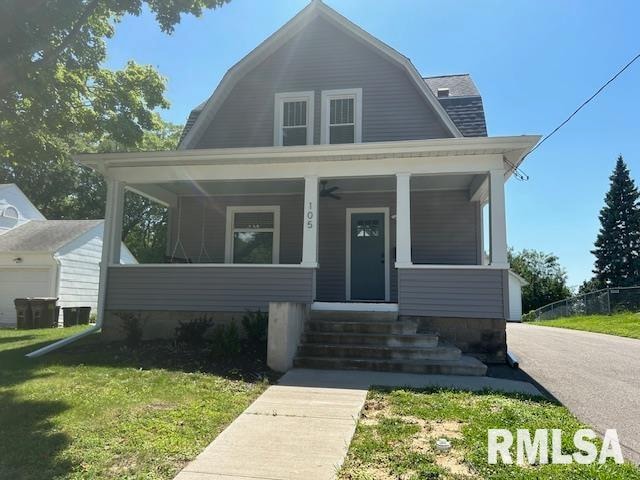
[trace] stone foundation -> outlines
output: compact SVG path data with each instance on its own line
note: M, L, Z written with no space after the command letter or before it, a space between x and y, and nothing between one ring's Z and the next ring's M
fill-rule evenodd
M102 328L102 338L106 341L125 341L126 333L125 322L120 315L132 314L139 315L143 341L175 338L175 330L181 322L185 323L205 316L212 319L215 325L228 324L235 320L242 336L241 321L246 312L212 312L190 311L106 311Z
M470 318L440 317L416 317L402 316L401 319L411 319L418 322L418 333L438 333L440 340L452 344L461 349L463 353L473 356L486 363L505 363L507 350L506 337L506 321L502 319Z

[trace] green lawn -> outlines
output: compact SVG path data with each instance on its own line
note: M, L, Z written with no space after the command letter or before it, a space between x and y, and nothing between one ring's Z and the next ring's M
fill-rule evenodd
M563 429L563 452L574 452L572 436L582 426L565 408L542 399L492 393L474 393L444 390L421 391L405 390L373 390L369 395L346 460L338 476L342 480L382 480L401 479L406 480L439 479L572 479L640 479L640 470L630 464L620 465L609 463L602 465L555 465L525 466L489 465L487 461L487 429L492 428L507 428L515 435L516 429L557 428ZM443 436L452 442L452 450L446 454L435 454L434 441Z
M27 330L0 330L0 479L40 479L171 479L184 464L195 456L266 388L266 382L249 382L209 373L201 373L190 363L184 372L179 354L161 351L162 362L138 353L133 353L123 347L99 343L97 336L83 340L80 345L36 359L26 359L24 354L51 341L78 331L78 327L71 329ZM161 363L164 368L151 367Z
M598 315L567 317L551 320L531 322L532 325L537 325L566 328L601 333L640 339L640 313L622 313L609 316L607 315Z

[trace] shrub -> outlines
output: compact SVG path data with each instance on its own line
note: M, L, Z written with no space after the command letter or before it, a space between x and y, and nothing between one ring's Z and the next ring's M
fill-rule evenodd
M138 347L142 341L143 332L142 327L143 321L140 315L141 314L128 312L120 312L115 314L123 321L121 327L124 332L125 338L124 340L126 345L131 348Z
M258 346L267 343L268 325L268 314L259 310L256 311L249 311L242 317L242 325L246 334L248 343L253 346Z
M211 342L211 353L213 357L217 359L228 358L233 358L239 354L241 349L240 335L239 330L235 322L232 321L230 324L226 325L221 324L214 327Z
M213 324L213 320L205 315L187 322L179 321L179 326L175 328L176 336L176 342L178 345L201 346L206 342L204 336L206 332Z

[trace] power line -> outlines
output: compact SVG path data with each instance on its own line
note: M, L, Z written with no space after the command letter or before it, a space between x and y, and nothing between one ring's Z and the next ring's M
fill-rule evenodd
M640 58L640 53L639 53L634 57L612 77L605 83L591 96L585 101L574 111L560 124L548 134L532 149L522 158L521 163L529 155L532 153L566 124L583 108L602 92L605 88L615 80L636 61ZM529 176L521 169L511 164L514 168L514 175L519 179L524 181L529 179Z

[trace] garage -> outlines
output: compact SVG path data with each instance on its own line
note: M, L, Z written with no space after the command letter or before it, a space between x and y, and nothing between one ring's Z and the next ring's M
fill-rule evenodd
M6 268L0 268L0 324L15 324L16 320L16 316L14 304L14 299L22 297L46 297L50 296L52 292L51 283L51 268Z

